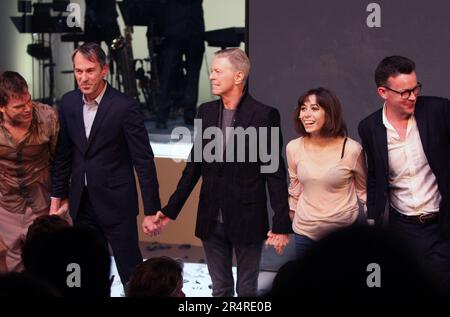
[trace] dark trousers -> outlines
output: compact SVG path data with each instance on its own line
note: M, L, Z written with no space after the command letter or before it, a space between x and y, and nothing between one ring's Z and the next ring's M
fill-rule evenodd
M399 216L397 211L391 210L389 216L389 228L407 244L408 244L428 273L435 277L439 284L445 291L450 290L450 239L445 238L441 235L438 220L428 223L423 224L419 223L413 223L400 215Z
M236 291L239 297L253 297L257 296L259 270L262 252L263 242L249 245L234 245L227 237L222 223L218 222L212 235L206 239L202 240L208 266L208 270L212 280L212 295L216 297L230 297L234 296L234 280L232 270L233 248L236 256L237 266L237 276Z
M177 85L182 87L181 95L183 100L179 100L184 110L184 118L186 123L192 124L196 113L196 106L198 98L198 85L204 50L204 41L200 34L199 37L187 38L166 38L161 48L159 55L160 61L159 65L160 87L160 98L159 109L157 115L157 121L163 123L167 122L172 104L171 94L180 88ZM181 68L183 61L183 55L185 55L184 72Z
M89 194L86 188L83 191L80 207L74 223L75 226L81 226L90 228L96 231L103 241L111 246L120 278L123 285L125 287L132 273L137 265L142 263L143 259L139 247L136 217L125 217L122 222L107 226L102 225L89 198Z

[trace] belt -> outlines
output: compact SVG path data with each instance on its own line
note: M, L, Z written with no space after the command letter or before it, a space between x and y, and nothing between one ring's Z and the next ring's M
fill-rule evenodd
M431 223L437 221L439 217L439 213L438 212L430 213L425 213L415 216L411 216L405 215L399 212L399 211L392 207L390 207L390 209L391 213L398 217L408 221L409 222L417 224L426 224Z

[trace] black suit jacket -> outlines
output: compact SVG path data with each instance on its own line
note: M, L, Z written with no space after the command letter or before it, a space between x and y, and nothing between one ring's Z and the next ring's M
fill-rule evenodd
M444 98L432 97L419 97L416 104L415 111L415 116L423 148L430 167L437 180L438 189L442 197L440 208L440 222L447 227L450 223L449 210L449 155L450 125L450 101ZM359 132L366 155L368 168L367 191L367 204L368 218L375 219L376 224L381 224L386 204L389 197L389 190L388 181L389 173L388 162L387 133L382 121L382 108L360 122L359 127Z
M277 157L279 164L275 172L266 174L260 172L260 168L263 164L259 158L256 162L250 162L249 155L258 151L257 144L245 142L245 162L237 162L236 156L234 162L208 162L202 157L202 162L194 162L194 153L196 146L202 151L211 140L207 139L201 140L197 138L191 151L190 159L187 163L177 187L163 211L167 215L172 219L176 218L201 175L202 181L197 217L196 230L196 236L202 239L208 237L214 228L220 207L222 212L226 233L229 239L234 243L247 244L259 242L265 239L269 229L266 190L267 184L271 205L274 211L272 230L275 233L291 233L291 224L288 213L288 199L285 164L281 156L282 144L282 139L280 130L278 153ZM280 122L279 112L274 108L262 104L248 95L244 95L239 105L235 116L234 127L241 127L245 129L249 127L274 127L279 128ZM201 105L198 111L197 118L202 120L202 133L209 127L220 127L222 107L221 101L217 100ZM269 140L268 149L271 149Z
M70 213L73 219L77 216L83 188L85 184L85 173L87 178L87 185L90 198L99 219L103 224L112 224L120 222L124 217L137 215L138 211L137 194L135 183L134 168L138 177L144 206L145 215L154 214L160 209L158 185L152 151L138 102L126 96L108 85L103 97L99 105L90 134L89 139L86 139L83 115L83 108L82 93L78 90L71 91L63 96L59 108L59 115L61 127L54 161L52 169L52 197L70 198Z

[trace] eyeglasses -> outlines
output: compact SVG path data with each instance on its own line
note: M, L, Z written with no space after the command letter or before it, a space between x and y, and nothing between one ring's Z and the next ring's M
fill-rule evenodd
M414 94L414 96L418 96L419 93L422 87L422 84L418 82L417 86L412 89L403 91L398 91L386 86L382 86L385 88L389 90L398 94L400 94L401 98L405 100L409 98L411 94Z

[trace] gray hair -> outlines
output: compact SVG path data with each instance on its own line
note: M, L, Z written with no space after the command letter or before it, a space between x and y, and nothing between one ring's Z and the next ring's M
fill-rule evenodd
M249 74L250 68L251 67L249 58L243 50L239 48L227 48L218 51L214 53L215 56L221 58L227 58L233 67L235 71L242 71L244 74L244 83L247 78Z

